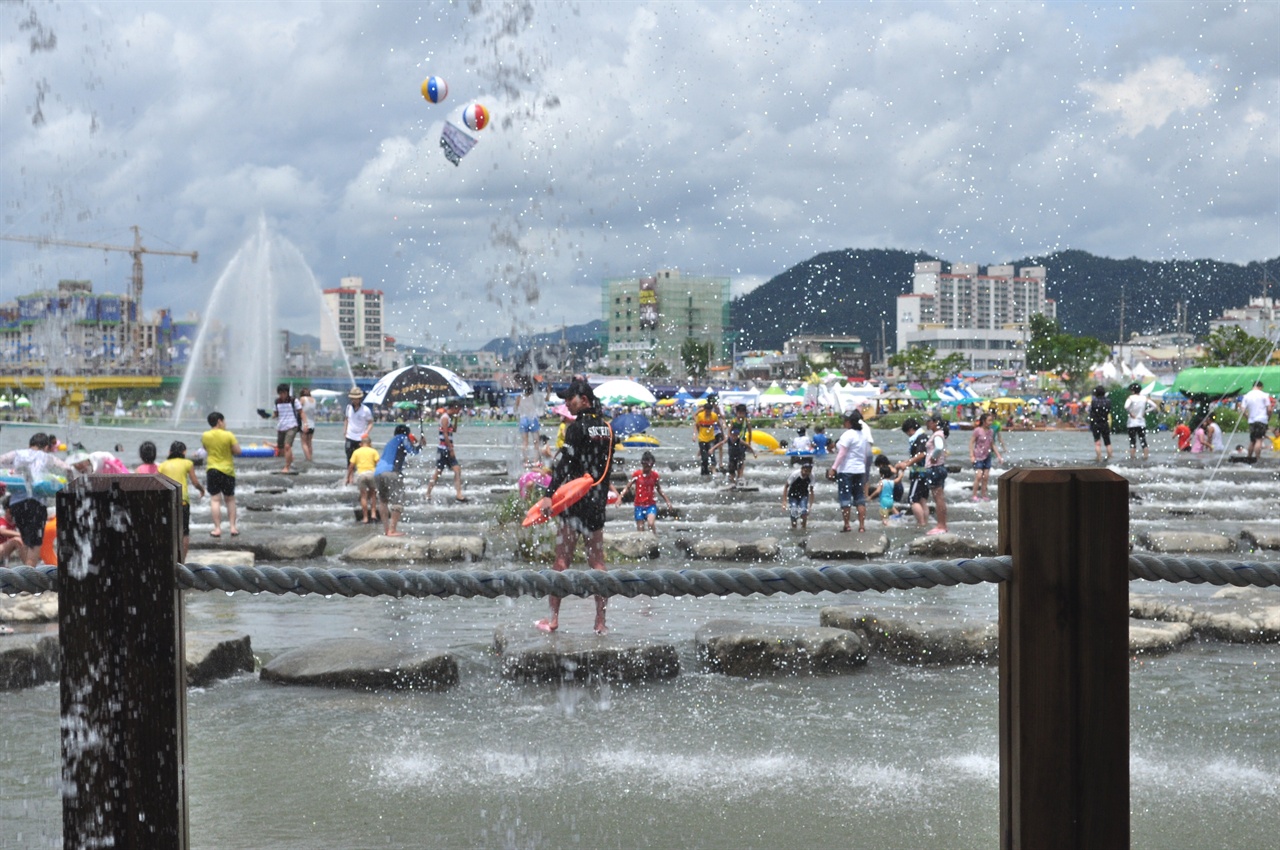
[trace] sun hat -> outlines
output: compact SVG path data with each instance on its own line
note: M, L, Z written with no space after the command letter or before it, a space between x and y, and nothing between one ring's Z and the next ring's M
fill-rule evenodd
M348 398L354 400L363 398L365 394L358 386L354 386L347 394Z

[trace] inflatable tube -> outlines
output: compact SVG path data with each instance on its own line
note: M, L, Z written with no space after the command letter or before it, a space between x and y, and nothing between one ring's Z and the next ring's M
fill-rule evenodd
M779 441L770 434L758 429L752 429L751 434L751 442L757 446L764 448L770 451L774 451L781 448Z
M629 447L643 447L650 448L660 446L660 441L656 438L645 433L631 434L622 440L622 445Z
M50 517L47 521L44 527L42 543L40 551L42 564L57 566L56 542L56 515Z
M240 457L253 458L269 458L277 456L276 448L272 446L260 445L255 446L242 446Z
M59 477L54 477L41 480L35 483L33 496L42 497L50 497L66 487L66 480ZM20 475L6 472L0 475L0 483L4 484L8 492L27 493L28 489L26 480Z
M564 483L560 486L552 497L551 516L558 515L581 499L595 483L591 475L585 474L580 477ZM530 508L522 522L522 527L530 527L547 521L550 517L542 514L539 502Z

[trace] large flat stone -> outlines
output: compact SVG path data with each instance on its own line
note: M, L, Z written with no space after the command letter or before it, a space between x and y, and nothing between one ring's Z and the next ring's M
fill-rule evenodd
M1188 603L1157 596L1130 594L1129 604L1131 616L1139 619L1188 624L1196 636L1239 643L1280 642L1280 588L1239 588L1229 587L1218 591L1212 598Z
M1240 535L1242 539L1246 540L1252 549L1259 550L1275 550L1280 549L1280 524L1271 524L1269 525L1254 525L1243 528Z
M1150 655L1167 653L1176 649L1192 637L1192 629L1189 624L1180 622L1176 623L1147 620L1129 619L1129 650L1131 654L1146 654Z
M198 550L193 549L188 552L188 556L185 563L189 566L204 565L217 565L237 567L254 567L256 562L256 555L251 551L230 549Z
M801 543L810 559L846 560L863 560L883 557L889 550L889 538L884 534L873 530L869 527L867 532L822 532L813 534Z
M60 648L57 636L46 635L39 637L15 635L0 636L0 691L28 688L58 679L60 667Z
M860 631L865 635L871 648L900 663L946 665L990 662L998 656L998 625L994 622L969 619L961 612L943 608L915 608L848 606L830 606L820 609L820 622L823 626Z
M835 628L760 625L730 620L715 620L697 629L695 637L698 658L706 669L732 676L747 677L846 673L865 665L867 658L867 643L860 633Z
M449 535L431 538L413 536L393 537L378 535L355 544L344 551L341 556L343 560L357 562L386 562L399 563L473 561L483 559L485 551L485 539L478 535Z
M625 532L610 532L606 531L602 537L606 553L606 562L651 560L660 557L658 537L654 533L633 531ZM579 544L578 549L584 548Z
M323 555L328 541L323 534L314 533L284 534L272 537L250 537L247 531L236 537L231 537L225 525L220 538L213 538L206 534L193 535L190 540L189 557L194 553L207 551L222 552L229 550L242 550L251 552L259 559L270 562L319 558Z
M1235 548L1233 540L1225 534L1179 530L1156 530L1149 531L1142 535L1142 542L1150 551L1159 553L1218 552L1233 552Z
M943 534L928 536L922 536L912 539L908 544L908 554L939 559L993 557L998 553L995 540L976 540L948 532Z
M643 643L613 636L593 636L558 633L546 635L530 627L526 629L499 628L495 632L495 648L501 656L501 675L508 680L527 682L577 682L595 680L627 682L670 679L680 674L680 663L675 647L667 643Z
M214 681L228 678L242 672L253 672L255 664L249 635L229 632L189 631L184 635L185 665L188 685L194 687L204 686Z
M774 537L766 537L754 540L743 541L725 538L700 538L683 536L676 539L676 546L694 560L710 560L744 562L757 562L777 559L779 553L779 540Z
M365 690L442 690L455 686L458 681L458 667L455 657L448 653L423 650L383 641L346 637L317 642L283 653L262 668L261 680L287 684L321 686Z
M35 595L23 593L11 598L0 593L0 622L19 623L41 623L56 622L58 618L58 595L54 593L44 593Z

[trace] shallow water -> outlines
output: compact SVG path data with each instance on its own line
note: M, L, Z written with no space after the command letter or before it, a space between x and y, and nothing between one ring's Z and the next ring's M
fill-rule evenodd
M675 643L683 669L674 681L627 685L517 685L501 680L491 648L495 628L527 628L546 608L542 600L332 599L189 593L187 627L246 631L262 659L316 639L353 633L452 650L459 658L463 683L447 693L368 694L267 685L248 675L190 692L188 710L191 832L193 848L434 847L759 847L991 848L998 843L998 687L995 667L917 668L877 659L855 675L750 681L699 672L693 654L693 634L700 624L719 617L813 625L820 607L831 604L952 606L974 617L994 616L996 588L987 585L900 592L759 598L611 600L610 625L615 635ZM1130 680L1133 844L1134 848L1272 847L1280 798L1280 725L1265 720L1280 711L1280 647L1196 642L1169 656L1134 660ZM1256 469L1220 468L1168 452L1158 434L1152 462L1113 466L1133 483L1132 531L1171 527L1236 532L1241 525L1279 516L1274 455ZM58 690L51 686L0 695L0 848L60 846ZM802 562L778 499L785 462L765 456L748 468L759 493L724 494L699 481L687 430L658 430L664 487L684 516L659 525L663 557L642 566L683 567L672 541L683 530L781 538L784 565ZM331 553L371 532L352 523L341 480L338 429L322 429L318 462L282 496L256 495L257 486L279 483L270 460L240 464L245 537L285 526L328 534ZM513 455L511 426L468 426L458 440L472 504L446 504L447 487L427 506L417 478L405 530L469 530L490 519L508 480L501 472ZM1008 434L1011 458L1020 463L1091 461L1093 445L1083 433ZM949 481L954 531L994 538L996 504L963 502L968 472ZM93 449L138 444L144 431L84 429L79 436ZM811 529L838 528L832 488L821 484ZM591 624L591 602L566 600L562 628L584 634ZM1138 582L1134 590L1190 597L1209 596L1215 588ZM497 534L484 567L507 566L508 550ZM4 425L0 449L25 442L29 429ZM196 503L193 536L208 533L208 507ZM891 528L895 558L913 532ZM879 435L888 453L901 453L899 434ZM955 434L951 456L963 456L963 434ZM628 517L618 514L609 529L627 530Z

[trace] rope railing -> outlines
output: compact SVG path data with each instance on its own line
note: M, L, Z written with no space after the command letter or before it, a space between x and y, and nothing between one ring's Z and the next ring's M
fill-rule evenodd
M207 565L175 565L177 585L182 589L299 595L491 598L529 596L670 596L765 595L926 588L1007 581L1012 569L1012 558L1000 557L793 567L573 570L386 569ZM1129 555L1129 579L1220 585L1265 587L1280 586L1280 563L1212 560L1174 556ZM57 567L0 567L0 594L57 592Z

